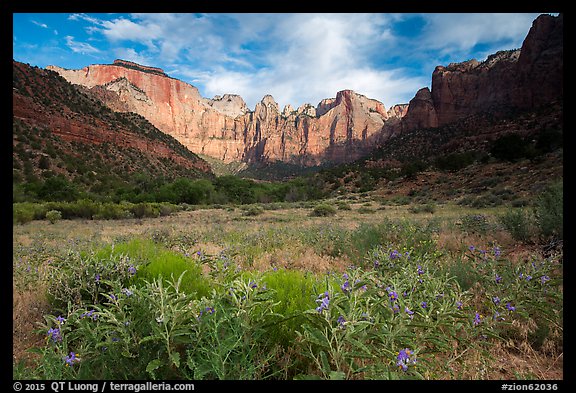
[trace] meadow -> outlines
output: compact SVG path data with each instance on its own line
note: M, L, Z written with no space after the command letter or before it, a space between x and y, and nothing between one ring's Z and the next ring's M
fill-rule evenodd
M563 380L563 258L561 241L543 248L541 223L530 206L512 208L505 206L477 209L456 204L392 205L361 197L355 199L185 208L164 216L106 220L71 219L33 220L13 225L13 378L18 379L275 379L360 379Z

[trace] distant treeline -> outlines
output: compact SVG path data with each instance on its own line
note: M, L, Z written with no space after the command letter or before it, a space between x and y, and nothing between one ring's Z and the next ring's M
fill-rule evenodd
M210 179L191 179L182 177L171 180L139 174L132 177L131 182L119 185L113 190L108 189L105 193L99 193L88 191L82 186L59 175L50 177L44 180L20 185L17 194L13 194L13 202L71 202L79 200L91 200L97 202L162 203L199 205L222 204L250 204L254 203L287 202L321 199L326 196L322 182L312 177L306 178L299 178L285 182L258 182L229 175Z

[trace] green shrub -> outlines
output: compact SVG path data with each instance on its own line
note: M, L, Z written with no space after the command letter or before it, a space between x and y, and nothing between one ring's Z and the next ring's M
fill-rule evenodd
M265 273L260 280L265 287L274 291L273 299L275 303L273 310L286 318L286 322L277 325L270 331L274 338L275 342L285 347L289 346L296 338L296 331L301 330L300 326L303 321L302 314L303 312L316 306L315 301L318 291L319 283L315 276L301 271L280 269L274 271Z
M434 204L430 203L423 205L412 205L409 209L410 212L415 214L422 213L434 213L436 208Z
M468 214L461 218L462 228L466 231L473 233L486 234L490 226L488 220L487 216L480 214Z
M503 227L512 235L513 239L519 241L526 242L530 239L531 235L529 218L525 211L517 208L518 209L510 209L498 218Z
M333 206L326 204L320 204L315 207L314 208L310 214L310 216L318 217L322 217L331 216L335 215L337 211Z
M46 218L46 214L49 209L44 205L36 203L28 202L23 202L19 203L13 203L13 222L23 224L29 222L33 220L42 220Z
M370 214L374 212L374 209L371 208L366 206L362 206L356 211L361 214Z
M60 211L56 210L51 210L46 213L46 219L52 224L62 219L62 214Z
M514 162L526 156L528 152L529 142L517 134L508 134L503 136L502 136L493 142L490 151L493 157L500 160Z
M341 201L340 200L337 204L339 210L352 210L352 208L349 203Z
M112 219L121 219L132 218L133 214L123 206L115 203L105 203L101 204L97 213L93 215L93 219L103 219L107 220Z
M126 255L135 260L139 261L142 266L138 271L136 278L150 281L160 277L166 280L172 277L178 277L186 271L181 284L181 290L194 296L200 297L208 294L210 285L208 279L202 273L201 265L195 260L170 250L151 240L139 239L134 239L129 242L115 244L113 248L110 252L116 255Z
M34 219L34 211L28 206L22 203L18 203L13 205L13 223L24 224L30 222Z
M559 181L548 186L538 197L535 208L535 214L541 234L546 238L553 237L563 239L563 181Z
M445 156L440 156L435 159L434 164L438 169L445 171L457 171L466 167L475 162L476 156L476 152L465 152L463 153L452 153Z
M250 206L241 214L244 216L257 216L263 213L264 211L264 209L258 206Z
M135 218L143 218L150 217L154 218L160 216L160 209L152 203L141 202L143 203L138 203L130 206L129 210Z

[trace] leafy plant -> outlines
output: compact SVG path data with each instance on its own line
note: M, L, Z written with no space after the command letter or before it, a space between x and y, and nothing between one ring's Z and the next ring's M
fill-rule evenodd
M337 210L333 206L326 204L320 204L315 207L314 208L310 214L312 216L317 217L321 217L332 216L336 214Z
M46 219L52 224L62 219L62 215L60 211L56 210L51 210L46 213Z

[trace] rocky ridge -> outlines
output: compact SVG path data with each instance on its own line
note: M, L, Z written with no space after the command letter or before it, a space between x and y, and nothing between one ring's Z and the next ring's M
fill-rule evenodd
M315 165L329 161L335 163L351 161L370 151L381 136L384 124L388 119L400 119L406 112L399 106L387 111L382 103L349 90L338 92L336 97L323 100L316 107L305 103L295 110L290 105L281 110L272 96L266 94L251 112L239 95L227 94L209 99L203 98L195 87L166 75L161 69L142 66L122 60L116 60L112 65L92 65L79 70L69 70L54 66L46 68L58 73L70 82L87 88L113 110L139 113L158 128L175 138L193 152L210 156L225 161L264 162L283 161L305 165Z
M506 110L510 108L523 109L533 109L554 101L562 100L563 92L563 15L553 16L544 14L535 19L531 28L520 49L497 52L482 62L474 59L459 63L453 63L446 66L437 66L432 75L432 91L420 90L411 102L407 113L402 122L402 130L407 131L419 128L438 127L481 112Z

